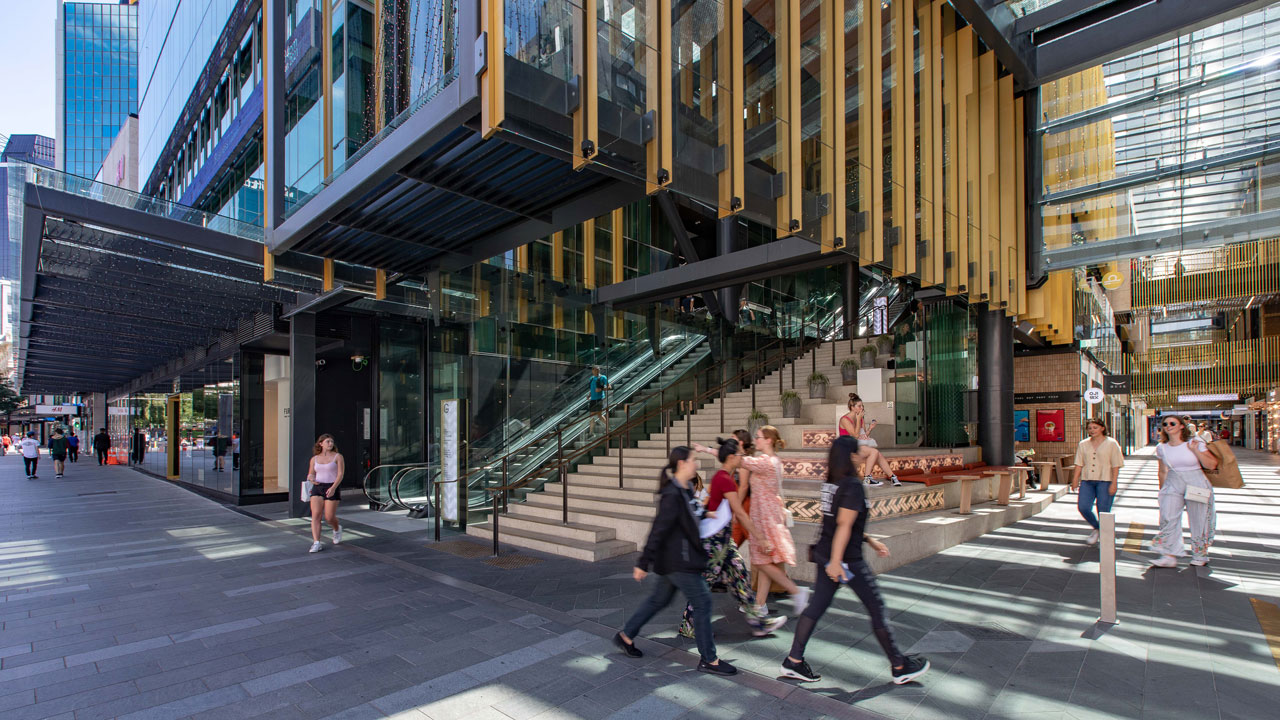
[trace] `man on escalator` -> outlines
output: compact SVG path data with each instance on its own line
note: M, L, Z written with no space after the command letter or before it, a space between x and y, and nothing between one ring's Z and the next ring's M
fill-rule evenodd
M606 391L612 389L607 376L601 374L599 366L593 366L592 375L589 381L589 403L590 421L589 432L595 434L598 420L607 429L607 421L605 417L605 403Z

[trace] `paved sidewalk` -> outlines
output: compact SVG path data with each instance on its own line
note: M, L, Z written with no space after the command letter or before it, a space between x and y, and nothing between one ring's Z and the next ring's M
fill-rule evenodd
M309 539L297 521L263 523L161 481L118 467L74 466L67 479L26 481L17 458L0 458L0 488L6 494L0 540L0 716L6 718L321 717L596 717L1195 718L1269 717L1280 694L1280 674L1259 623L1280 601L1280 536L1274 528L1280 501L1280 464L1269 456L1241 452L1249 488L1219 493L1219 534L1211 568L1148 569L1146 556L1124 551L1119 560L1120 626L1097 627L1097 551L1080 544L1087 531L1069 495L1045 513L880 577L901 644L930 656L935 668L917 683L896 687L853 595L838 599L810 644L809 660L825 679L803 689L771 678L792 637L789 630L754 640L725 596L718 596L717 642L724 658L761 673L718 679L693 672L692 643L674 636L675 608L646 627L648 658L623 659L604 639L639 602L643 589L628 578L632 556L592 565L521 551L504 556L532 564L506 569L488 563L483 544L457 536L433 549L428 532L393 533L351 522L345 545L309 556ZM1126 548L1155 533L1154 459L1131 457L1116 510Z

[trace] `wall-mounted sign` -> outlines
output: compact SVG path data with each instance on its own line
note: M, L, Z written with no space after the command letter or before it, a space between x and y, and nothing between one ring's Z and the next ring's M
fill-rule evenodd
M1089 404L1096 404L1101 402L1105 396L1102 388L1094 387L1090 387L1084 394L1085 401Z
M132 414L132 409L126 406L108 406L108 415L113 416L127 416Z
M1124 277L1118 272L1112 271L1103 276L1101 282L1102 286L1108 290L1114 290L1120 287L1124 282Z
M1065 411L1061 409L1053 410L1036 410L1036 440L1042 442L1065 442Z
M1103 379L1103 389L1106 395L1127 395L1132 393L1132 375L1105 375Z
M81 405L73 404L60 404L58 405L37 405L35 412L39 415L79 415Z
M1078 391L1046 392L1016 393L1014 399L1015 404L1069 403L1079 401L1082 394Z
M458 451L459 400L455 399L441 401L442 434L441 441L441 463L443 486L441 490L441 501L442 507L437 509L443 519L456 522L458 518Z

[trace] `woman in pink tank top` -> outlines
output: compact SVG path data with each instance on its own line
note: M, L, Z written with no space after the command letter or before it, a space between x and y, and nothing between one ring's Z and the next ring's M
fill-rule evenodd
M340 486L345 470L344 457L337 451L334 437L326 433L318 438L313 448L313 456L310 461L307 479L310 487L309 496L313 542L310 552L314 553L323 550L321 540L321 523L322 517L329 525L332 531L332 537L334 545L341 544L342 530L338 523L336 514L340 499Z
M889 477L894 486L902 486L883 453L878 450L876 443L869 434L877 421L865 422L864 404L856 393L850 393L847 407L849 412L841 417L838 426L838 436L853 436L858 442L857 454L862 461L864 469L864 481L867 485L878 486L884 484L872 475L874 467L879 466L884 474Z

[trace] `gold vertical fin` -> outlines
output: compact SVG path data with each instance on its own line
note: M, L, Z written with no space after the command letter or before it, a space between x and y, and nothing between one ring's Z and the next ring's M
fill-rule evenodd
M375 300L385 300L387 296L387 274L385 270L379 269L375 271Z
M575 69L581 80L581 90L578 107L573 114L574 143L573 148L573 168L578 171L592 161L598 153L598 103L598 43L597 0L584 0L582 8L582 33L581 42L576 42Z
M481 73L481 133L483 138L488 139L498 132L505 118L505 0L482 0L481 18L483 31L486 38L485 46L486 60L485 70Z
M334 287L334 260L331 258L324 258L323 263L323 291L328 292L332 291Z

